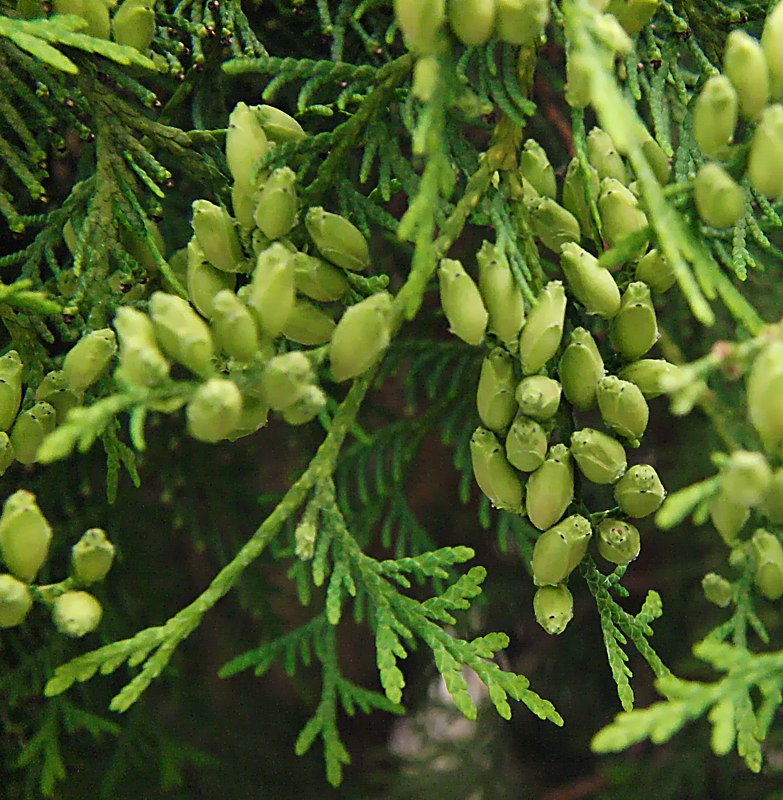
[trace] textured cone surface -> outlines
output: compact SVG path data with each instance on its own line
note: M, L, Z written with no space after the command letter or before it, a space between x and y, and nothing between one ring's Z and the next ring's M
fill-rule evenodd
M257 163L268 154L270 146L255 109L241 102L236 105L229 118L225 147L228 166L234 181L246 190L254 189L251 177Z
M611 138L605 131L595 126L587 136L587 146L588 158L591 164L595 168L600 180L608 177L616 180L623 184L628 184L628 175L626 167Z
M242 250L233 221L226 210L206 200L199 199L193 202L193 214L192 225L198 243L209 262L216 268L226 272L241 272L244 267Z
M569 242L578 242L581 236L581 231L579 223L576 217L550 197L542 196L530 203L531 220L533 232L549 250L557 254L563 245Z
M580 327L572 330L569 343L565 349L559 363L558 373L563 392L568 402L578 410L588 410L596 405L596 388L599 380L604 377L605 372L603 360L592 336L586 329Z
M590 523L581 515L572 515L553 527L545 531L535 542L532 559L532 568L534 583L538 586L561 584L576 567L584 556L592 534Z
M1 574L0 579L0 628L9 628L14 627L22 623L31 609L33 602L29 589L26 584L7 574Z
M108 573L113 563L115 552L115 547L106 537L105 531L98 528L92 528L87 530L72 548L71 553L71 575L80 585L89 585L93 583L102 581Z
M611 273L599 264L598 259L574 242L564 244L560 252L561 258L560 263L568 282L568 286L574 295L585 307L588 314L595 314L605 317L614 317L619 310L621 301L619 288Z
M283 412L283 418L288 424L297 425L305 424L315 418L325 407L327 400L326 395L320 387L312 385L307 387L305 391L299 399L294 403L288 406Z
M265 403L273 410L280 411L298 400L304 393L307 387L313 383L315 378L310 362L302 352L291 352L271 358L265 366L261 379L261 393Z
M783 524L783 466L775 471L765 496L758 510L772 523L778 525Z
M596 484L611 484L616 482L625 472L627 465L625 450L622 444L608 435L593 429L585 428L572 433L570 451L580 470L587 479Z
M676 278L670 265L657 249L652 249L637 262L635 273L636 280L647 284L653 293L659 294L664 293L676 283Z
M7 433L3 432L0 432L0 476L2 476L6 471L15 461L15 452L13 446Z
M647 227L648 223L646 216L640 207L637 199L627 187L612 178L604 178L601 183L601 192L598 199L598 206L602 222L604 237L611 246L617 246L629 235L638 233ZM641 253L647 244L643 243Z
M247 302L264 334L271 338L277 337L282 331L293 310L295 301L295 284L293 254L281 244L276 243L259 253L248 295Z
M270 174L259 195L254 216L255 223L265 236L272 240L285 236L290 232L296 222L297 216L297 198L295 189L296 175L290 168L284 167L275 170Z
M635 559L640 553L640 534L636 527L625 521L614 519L605 519L598 525L597 532L598 550L600 555L609 562L619 565L624 565Z
M646 399L652 399L665 393L663 388L665 380L673 378L679 368L663 359L641 359L625 366L618 373L618 378L636 384Z
M693 132L697 143L704 153L713 157L719 157L727 151L728 146L732 141L738 117L738 108L739 104L737 94L729 79L723 75L714 75L706 81L695 103L693 114Z
M505 440L505 448L508 461L517 469L524 472L532 472L543 464L547 451L548 441L546 433L539 423L523 416L518 416L511 425Z
M320 345L329 341L336 326L334 320L323 310L305 300L296 300L292 310L282 330L283 335L295 342L305 345Z
M72 389L66 380L63 371L54 371L48 372L37 388L34 396L37 401L44 401L54 407L56 414L57 423L64 421L71 409L80 405L83 401L83 393Z
M627 360L634 361L646 354L658 340L659 334L655 310L648 287L643 283L638 281L629 284L622 297L620 312L612 319L611 334L612 345Z
M573 617L573 598L566 585L550 586L546 585L539 588L534 596L533 605L536 620L546 632L552 635L557 635L563 632Z
M554 379L539 375L535 375L523 379L516 388L515 396L521 413L536 420L541 421L549 419L555 415L559 407L561 395L561 385Z
M557 198L557 185L554 170L544 150L539 143L532 139L527 139L519 158L519 172L536 190L539 195L547 196L553 199Z
M213 300L211 326L213 336L218 347L231 357L244 362L251 361L258 351L260 345L256 322L248 309L231 290L226 289L216 294Z
M718 606L723 608L727 607L734 597L734 590L732 584L723 577L715 573L710 572L705 575L702 580L702 588L706 599L710 602Z
M527 484L527 498L526 509L531 522L540 530L546 530L560 520L573 499L573 471L570 454L564 444L553 445L543 464L531 474Z
M599 381L597 387L597 397L599 409L604 423L622 436L630 440L638 440L645 432L649 418L649 408L645 399L639 388L634 384L628 381L624 381L614 376L607 376Z
M519 513L522 507L523 497L523 486L518 476L507 460L502 447L493 433L483 428L477 428L470 440L470 449L474 476L479 487L495 507L501 508Z
M18 490L6 500L0 520L0 554L6 566L16 577L29 583L34 579L47 557L52 536L52 530L46 519L38 507L35 496L26 490Z
M89 593L82 591L68 591L61 595L55 600L52 611L53 620L58 631L68 636L78 638L96 630L102 618L102 607L98 600Z
M592 223L581 177L578 159L574 158L569 163L563 186L562 205L578 219L583 236L588 237L592 235ZM600 180L596 169L591 164L588 170L587 185L592 198L597 201L600 190Z
M496 348L483 359L477 390L477 409L483 425L493 431L503 431L510 425L517 410L517 404L514 395L516 380L511 356L501 348Z
M306 227L319 252L329 261L345 269L353 271L363 271L370 265L370 257L368 243L361 232L348 220L341 216L325 211L321 206L308 209L305 219Z
M0 357L0 431L7 431L11 428L20 408L22 395L22 377L23 365L17 351L13 350Z
M380 359L390 342L390 323L391 297L386 291L367 298L346 310L334 330L329 351L331 371L335 379L339 382L362 374Z
M451 259L443 259L438 269L441 307L449 323L451 332L467 343L473 345L479 345L483 340L489 317L478 287L459 261Z
M229 379L213 378L200 385L186 406L187 428L190 435L199 440L212 443L228 437L236 427L239 421L242 408L242 396L235 383Z
M630 468L615 486L614 494L618 504L625 514L633 518L641 518L653 513L660 507L666 494L665 490L654 468L649 465L637 465Z
M536 304L530 313L520 335L519 344L519 352L523 373L527 375L537 373L558 350L562 338L566 304L565 292L561 282L555 281L547 284L539 296Z
M654 172L659 183L663 185L669 181L671 174L671 167L670 160L661 147L651 136L643 142L642 149L647 160Z
M50 403L39 401L26 411L18 415L10 434L10 439L14 449L16 460L22 464L29 465L36 461L39 448L45 436L54 429L56 422L56 410Z
M207 376L213 372L214 347L208 325L194 310L184 298L163 292L156 292L151 297L149 307L156 338L164 352L171 358L198 375Z
M82 391L94 383L103 373L107 368L117 348L114 331L110 329L100 329L92 332L82 337L72 349L66 354L63 364L63 375L69 386L77 392Z
M517 338L524 322L525 314L523 297L517 285L505 254L493 245L485 241L477 256L479 276L478 284L480 293L489 316L489 328L502 342L509 342Z

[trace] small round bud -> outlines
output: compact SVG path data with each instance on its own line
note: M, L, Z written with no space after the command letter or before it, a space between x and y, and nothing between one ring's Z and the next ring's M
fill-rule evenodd
M564 395L568 401L575 409L584 411L593 407L596 402L596 390L598 382L605 374L604 364L593 337L586 329L579 327L571 332L569 342L564 351L559 363L558 372Z
M505 442L505 449L508 462L517 469L524 472L532 472L542 465L546 455L548 442L546 433L538 422L523 416L517 416L513 422L507 434Z
M242 408L242 396L235 383L231 380L220 378L212 378L199 386L186 406L187 428L189 434L198 440L211 443L228 438L238 425Z
M667 260L657 249L652 249L641 258L637 263L635 271L635 279L647 284L653 293L658 294L666 293L676 282L676 277Z
M478 288L473 280L465 270L460 261L452 259L442 259L438 269L439 278L440 300L443 311L449 323L449 330L468 344L477 345L483 341L489 316Z
M313 385L307 387L299 399L284 409L283 414L283 418L286 423L293 425L299 425L307 423L313 419L325 408L327 400L326 395L320 387Z
M105 531L99 528L91 528L85 532L71 550L71 575L78 584L86 586L104 580L113 563L115 552L115 547L106 537Z
M336 326L332 317L319 307L305 300L297 299L294 303L292 310L286 321L282 331L283 335L290 340L305 345L318 345L326 343L331 339Z
M659 508L665 498L666 492L654 468L649 465L637 465L630 468L615 486L614 495L620 507L627 516L634 518L641 518L653 513Z
M235 183L248 191L255 189L252 178L256 164L269 153L270 145L255 109L240 101L235 107L229 117L225 147L228 166Z
M435 51L441 29L446 21L446 0L394 0L395 17L409 49L424 54L431 53Z
M732 584L725 578L715 573L711 572L705 575L702 579L702 588L706 599L710 602L722 608L727 607L734 597L734 589Z
M351 271L365 271L370 264L369 246L363 234L350 221L339 215L327 212L322 207L311 207L305 217L305 224L309 234L322 256L338 266Z
M628 364L618 372L618 377L625 381L633 383L639 388L646 399L651 399L664 394L665 380L673 378L679 368L663 359L642 359Z
M303 352L295 351L273 357L266 364L260 380L261 396L268 407L276 411L281 411L297 401L304 393L307 387L313 384L315 380L315 376L309 360Z
M560 263L567 280L569 288L576 298L585 308L588 313L610 318L616 315L620 308L620 291L611 273L599 264L598 259L574 242L570 242L563 245L560 252Z
M113 323L120 342L120 365L123 376L131 383L142 386L154 386L166 378L169 372L169 364L158 347L152 322L146 314L128 306L122 306L117 310Z
M281 333L293 310L295 301L295 284L293 258L291 251L279 243L275 243L259 253L248 293L247 303L254 315L263 334L270 338L275 338Z
M758 41L741 30L732 30L727 37L723 61L723 72L729 78L737 93L740 111L744 117L753 120L757 118L769 102L769 74L763 48Z
M234 290L236 283L236 275L216 269L208 262L196 240L192 238L187 247L187 260L186 285L190 301L202 316L211 319L213 311L213 301L216 294L222 290Z
M544 196L531 201L529 205L532 229L536 237L540 239L543 245L553 252L558 253L561 247L568 242L579 242L581 235L579 221L567 210L550 197Z
M16 460L21 463L27 465L35 463L40 445L47 434L54 430L56 423L56 409L50 404L43 401L38 401L28 410L19 414L10 433L10 440L13 446Z
M31 594L27 585L10 575L3 573L0 577L0 628L9 628L18 626L24 621L32 606L33 602Z
M321 259L297 251L294 255L294 266L295 286L297 291L312 299L323 302L335 301L341 299L348 289L348 283L342 271L336 267Z
M734 181L722 167L715 163L709 163L700 167L694 182L694 200L698 214L705 224L718 228L726 228L736 225L745 214L745 192L741 186Z
M549 635L557 635L563 632L573 617L573 596L564 583L556 586L542 586L536 591L533 601L534 614L537 622Z
M214 347L208 325L194 310L187 301L179 296L157 291L151 297L149 307L150 314L156 338L164 352L170 357L196 374L205 377L211 375L214 370Z
M783 547L777 537L766 530L758 529L754 534L751 541L755 560L754 577L754 582L760 593L766 598L773 601L783 597Z
M243 271L244 266L242 249L231 217L225 209L206 200L200 199L193 202L193 214L192 225L197 241L207 259L215 268L232 273Z
M621 443L609 436L599 431L589 428L585 428L572 433L570 451L580 470L587 479L596 484L613 484L626 472L627 464L625 451Z
M620 310L611 322L611 341L614 348L627 360L634 361L646 354L658 340L659 334L656 315L649 289L646 284L638 281L629 284L622 296Z
M562 205L578 219L582 235L586 237L592 237L592 220L585 193L584 179L582 178L578 158L573 158L569 163L566 173L563 186ZM597 170L589 164L586 183L590 195L596 202L600 191L600 181Z
M212 305L211 331L216 344L220 349L232 358L242 362L248 362L252 360L259 350L260 345L256 322L249 310L232 291L225 289L215 294Z
M628 236L644 230L648 225L647 217L640 207L638 200L628 188L614 178L604 178L601 182L601 190L598 200L598 206L602 222L604 239L613 247L618 245ZM643 242L639 252L643 252L647 242Z
M604 519L597 528L599 554L605 559L611 563L619 565L626 565L636 558L640 552L640 535L638 529L629 523L618 519Z
M483 359L477 390L477 408L482 424L493 431L504 431L511 423L517 410L517 403L514 397L514 391L516 383L512 358L506 351L499 347L494 349Z
M0 431L6 431L12 426L21 405L22 389L22 379L23 365L17 351L11 350L0 358Z
M90 332L82 337L77 344L72 347L66 355L63 364L63 376L70 387L78 393L92 385L105 371L117 349L114 331L108 328Z
M491 37L495 28L496 6L495 0L448 0L448 17L451 28L457 39L467 46L477 46L485 44Z
M307 138L307 134L296 120L285 112L271 105L262 104L253 107L259 122L268 138L274 142L296 142Z
M557 185L554 170L545 151L538 142L532 139L527 139L519 158L519 174L533 186L539 195L547 196L556 200L557 194Z
M565 519L539 536L533 549L532 564L533 579L536 586L557 585L565 581L585 555L592 533L589 521L580 515L576 514Z
M266 180L258 198L254 216L255 223L265 236L272 240L278 239L288 234L296 223L297 216L296 173L287 166L273 171Z
M549 419L555 415L559 407L561 394L561 387L559 383L551 378L540 375L534 375L523 379L516 388L515 396L521 413L536 420L541 421Z
M738 450L731 453L729 459L722 469L720 479L720 490L734 503L741 506L752 507L759 505L766 495L772 481L772 471L765 457L761 453L750 451Z
M738 117L738 99L737 94L728 77L724 75L713 75L705 83L695 103L693 114L693 132L697 143L705 154L712 157L720 157L726 154L733 137Z
M562 338L566 305L565 291L561 282L554 281L547 284L540 294L534 307L531 311L520 335L519 342L519 354L523 373L528 376L537 373L558 350Z
M549 4L543 0L496 0L496 33L498 38L510 44L520 46L531 44L540 38L549 19Z
M589 162L596 170L600 181L608 177L616 180L623 184L627 184L629 179L628 173L624 163L608 133L598 127L594 127L587 136L587 149Z
M36 498L30 491L18 490L6 500L0 519L0 554L7 568L17 577L29 583L33 581L48 555L52 534L51 528L36 502Z
M502 342L509 342L517 338L525 319L524 301L520 290L515 280L505 253L495 245L485 241L477 255L479 277L478 284L480 293L489 316L489 330L497 335Z
M55 599L52 610L53 620L58 631L63 634L72 637L79 638L95 630L98 626L102 617L102 607L98 600L89 593L82 591L68 591Z
M389 345L391 332L390 326L391 297L386 291L373 295L348 308L338 322L333 332L329 352L331 370L334 378L338 382L355 377L363 373L379 360Z
M649 418L649 408L640 389L634 384L620 379L615 376L606 376L597 383L596 394L599 408L604 423L622 436L634 442L640 439L646 429Z
M749 518L750 512L748 506L744 506L734 502L729 495L719 491L710 501L709 508L710 520L727 545L731 547L736 543L739 533Z
M470 442L470 450L474 476L480 489L489 499L493 506L517 513L521 512L523 501L523 485L514 469L507 460L502 447L492 432L480 427L475 430Z
M574 480L570 453L564 444L555 444L550 450L544 463L531 474L527 484L527 501L526 508L529 519L539 530L545 530L560 520L573 499Z

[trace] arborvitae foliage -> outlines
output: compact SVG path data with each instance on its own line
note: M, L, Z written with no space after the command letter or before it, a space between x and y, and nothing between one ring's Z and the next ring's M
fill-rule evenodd
M751 772L781 769L775 717L783 696L780 601L783 596L783 327L779 283L783 253L783 6L612 0L302 0L242 6L238 0L22 0L0 4L0 317L5 333L0 360L0 629L0 748L4 797L144 797L241 796L240 777L218 775L217 740L248 738L241 722L204 709L204 695L247 691L245 670L260 678L258 769L270 797L320 797L324 772L276 765L320 748L327 781L348 796L509 797L587 775L607 798L634 796L649 783L656 797L710 796L757 796L765 790L677 735L686 724L709 730L715 755L737 754ZM643 740L700 755L660 779L660 767L591 758L623 750ZM356 711L383 718L400 770L362 741ZM529 758L508 759L512 730L579 766L553 776L529 744L512 745ZM456 764L438 750L472 741ZM343 774L357 748L368 769ZM445 738L426 719L450 719ZM458 712L476 727L453 728Z

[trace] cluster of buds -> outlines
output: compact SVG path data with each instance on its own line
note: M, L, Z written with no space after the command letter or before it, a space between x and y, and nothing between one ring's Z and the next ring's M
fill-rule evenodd
M783 82L783 3L779 3L767 16L760 42L742 30L732 31L726 39L722 73L712 76L705 83L694 105L693 128L695 140L706 155L714 160L699 167L694 183L694 202L700 217L706 224L718 228L726 228L736 224L744 216L747 202L746 191L718 160L732 160L734 153L733 143L739 119L754 127L746 165L746 174L751 186L761 194L774 200L783 198L783 171L776 167L783 158Z
M35 495L25 490L18 490L5 501L0 519L0 557L8 572L0 575L0 628L14 627L23 623L36 599L49 607L56 629L69 636L80 637L96 629L102 617L102 609L99 601L83 588L104 580L112 565L115 549L101 529L89 529L71 549L70 576L60 583L44 586L32 585L48 557L53 530L36 503Z
M69 411L83 403L85 391L105 373L116 350L115 334L111 329L99 329L86 334L66 353L61 369L48 372L36 388L29 387L23 404L23 376L24 366L17 351L11 350L0 358L0 476L16 461L27 466L36 462L40 446L47 434L64 421Z
M143 53L148 51L155 33L155 23L154 2L150 0L125 0L117 7L117 0L52 0L52 10L54 14L70 14L79 16L85 21L86 25L82 32L101 39L112 39L120 45L132 47Z

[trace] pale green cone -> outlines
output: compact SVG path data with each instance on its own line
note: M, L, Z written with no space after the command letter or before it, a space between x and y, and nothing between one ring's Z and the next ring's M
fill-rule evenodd
M740 113L748 119L756 120L769 101L769 74L763 48L759 42L742 30L732 30L727 37L723 60L723 72L729 78L737 93Z
M517 513L521 513L523 502L523 485L519 477L507 460L502 446L492 432L480 427L474 433L470 442L470 449L474 476L480 489L489 499L493 506Z
M749 420L758 433L765 448L770 452L777 453L783 441L783 341L772 341L766 345L756 357L746 381L746 397Z
M305 424L315 418L325 407L327 400L326 395L320 387L312 385L307 388L299 399L292 404L286 407L283 412L283 418L287 424L298 425Z
M283 335L290 340L305 345L319 345L330 341L336 325L332 317L320 308L306 300L297 299L282 329Z
M671 174L671 164L669 158L658 143L651 137L645 139L642 145L642 150L658 181L661 185L665 185L669 181Z
M271 410L281 411L299 399L308 387L314 383L315 375L309 360L303 352L295 351L276 356L269 360L265 365L260 384L261 397Z
M563 632L573 617L573 597L567 586L561 584L556 586L545 585L537 589L533 601L533 607L536 620L543 629L551 635L558 635Z
M724 75L713 75L705 83L695 102L693 109L693 131L696 142L706 155L719 158L727 153L733 138L738 116L739 103L737 94L728 77Z
M625 381L629 381L637 385L646 399L652 399L664 394L664 380L672 378L679 368L663 359L642 359L628 364L618 372L618 377Z
M234 290L236 283L236 275L216 269L208 262L196 240L192 238L187 247L187 261L186 286L190 301L200 314L208 319L212 318L214 297L222 290Z
M728 546L733 546L737 539L738 535L748 520L750 515L749 507L740 505L732 501L730 497L722 492L719 492L710 499L709 512L711 522Z
M225 149L228 166L235 183L239 184L245 191L250 192L256 188L252 181L252 176L259 161L266 156L270 149L270 145L255 108L247 106L244 102L238 102L229 117Z
M113 330L107 328L93 331L85 335L68 351L63 362L62 372L65 380L69 387L76 392L82 392L100 378L107 368L117 349L116 338Z
M476 46L484 44L491 38L495 27L496 9L496 0L448 0L447 7L448 20L454 34L459 41L468 46Z
M573 499L574 479L570 453L564 444L555 444L550 450L544 463L530 475L527 485L527 513L532 523L540 530L546 530L560 520Z
M764 499L772 482L772 471L764 455L755 451L737 450L730 454L728 461L722 467L720 477L720 490L734 503L741 506L752 507L759 505Z
M200 199L193 202L193 212L192 225L197 241L208 261L216 268L231 273L244 271L243 253L232 218L225 209L206 200Z
M542 375L534 375L525 378L516 386L515 397L521 413L538 421L544 421L550 419L556 414L559 407L561 396L561 386L556 380Z
M70 637L79 638L95 630L100 623L103 614L101 605L95 597L85 591L68 591L56 598L52 610L53 619L55 626L59 632Z
M583 305L588 313L610 318L617 314L620 308L620 291L611 273L599 264L598 259L574 242L570 242L563 245L560 252L560 263L571 291L579 302Z
M50 371L43 379L37 388L34 396L36 401L44 401L55 408L56 420L59 424L66 419L68 413L71 409L81 405L83 401L83 393L72 388L66 380L63 371Z
M307 134L295 119L282 110L270 105L263 104L252 107L267 137L274 142L296 142L307 138Z
M519 355L523 373L527 375L537 373L558 350L562 338L566 304L565 290L561 281L554 281L547 284L539 295L536 304L530 312L519 338Z
M773 475L764 498L758 509L761 514L770 522L776 525L783 525L783 467L779 467L773 474Z
M598 382L605 374L604 362L592 336L586 329L579 327L572 331L567 345L560 359L558 373L563 393L570 404L577 410L585 411L596 405L596 389Z
M212 306L212 317L210 323L212 333L216 346L232 358L242 362L252 361L259 349L260 344L256 322L251 313L232 291L225 289L215 295Z
M498 38L513 45L527 45L537 41L542 34L549 19L549 4L543 0L496 0L496 34Z
M259 190L251 185L235 181L232 186L231 191L233 215L236 220L243 229L252 229L255 225L254 215L256 206L258 201Z
M446 21L446 0L394 0L395 17L407 45L410 50L425 54L434 52L437 48L440 32Z
M150 0L124 0L117 9L111 21L111 27L114 39L118 44L133 47L143 53L147 52L153 39L155 30L155 23L154 2Z
M536 586L557 585L566 580L585 555L592 533L589 521L580 515L576 514L563 520L558 524L542 533L536 541L533 552L532 563L533 580Z
M726 608L734 598L734 590L733 586L728 580L716 573L710 572L705 575L702 579L702 588L706 599L710 602L722 608Z
M666 496L666 492L654 468L649 465L637 465L630 468L615 486L614 495L619 506L627 516L634 518L642 518L657 511Z
M239 389L233 381L221 378L212 378L200 385L186 406L187 430L190 435L201 441L212 443L225 439L236 429L240 419L242 407L242 397Z
M598 525L597 532L598 551L601 556L612 564L625 565L637 558L640 552L640 535L638 529L626 521L615 519L605 519Z
M412 92L415 97L425 103L430 102L435 94L440 78L440 64L436 55L427 55L417 58L414 66L412 86ZM473 0L462 0L470 2Z
M166 378L169 372L169 364L158 347L152 322L147 315L142 312L124 305L117 310L113 323L119 338L120 348L120 365L123 376L131 383L142 386L154 386Z
M506 456L510 464L520 471L527 472L532 472L542 465L546 455L548 444L547 434L537 421L520 415L515 418L506 436L505 443Z
M297 251L294 255L294 273L296 290L312 299L323 302L335 301L341 299L345 294L349 286L348 282L341 270L326 261Z
M760 593L769 600L774 601L783 597L783 548L778 537L763 529L757 529L752 538L752 545L755 562L754 573L754 582Z
M648 285L639 281L629 284L621 299L621 306L611 325L611 344L626 360L635 361L647 353L657 341L659 337L656 315Z
M614 15L628 35L632 36L640 32L644 26L650 22L659 7L659 0L611 0L608 7L608 12Z
M590 163L596 170L600 181L607 177L615 179L624 185L628 183L629 178L628 173L622 158L618 152L609 134L599 127L594 127L587 136L587 152Z
M15 452L9 436L4 432L0 432L0 475L1 477L15 461Z
M80 33L102 39L109 39L111 30L109 11L103 0L53 0L52 5L53 14L75 14L81 17L87 22L87 26L81 29Z
M32 582L47 559L52 535L52 529L37 504L35 495L25 490L18 490L5 501L0 519L0 554L7 569L16 577L28 583Z
M632 444L638 441L645 432L649 418L649 407L640 389L634 384L628 381L624 381L615 376L607 376L598 381L596 393L599 409L604 423L620 435L630 440Z
M604 237L611 247L621 243L628 235L638 233L647 227L648 223L647 217L639 206L638 200L628 188L613 178L604 178L601 182L601 189L598 201L598 206L602 222ZM647 242L643 242L639 252L643 252Z
M8 431L16 418L21 404L22 394L22 381L23 365L17 351L11 350L0 358L0 431Z
M504 342L509 342L517 338L525 319L524 299L515 279L505 253L494 245L485 241L477 254L479 291L489 316L489 330Z
M99 528L90 528L81 536L79 540L71 549L71 576L78 584L86 586L104 580L111 568L115 554L115 547L106 537L105 531Z
M567 48L565 99L569 106L576 109L583 109L591 103L592 81L592 65L589 59L579 52Z
M236 426L226 438L232 442L238 439L251 434L255 432L266 424L268 420L269 408L263 401L257 398L244 397L243 399L242 410Z
M744 189L732 179L722 167L713 162L701 166L694 181L694 200L699 217L706 224L716 228L727 228L735 225L744 217L746 199Z
M567 210L577 218L583 236L592 237L592 221L588 205L585 196L583 184L580 176L579 161L574 157L569 163L563 185L562 204ZM600 192L600 180L596 169L590 164L588 171L587 183L591 195L596 202Z
M773 100L783 100L783 48L781 44L783 40L783 3L778 2L769 12L766 17L761 38L761 43L768 67L770 83L770 94Z
M478 346L483 340L489 317L486 307L476 284L458 260L450 259L442 259L438 270L441 306L448 321L450 331L469 344Z
M549 250L555 253L559 252L561 247L568 242L578 242L581 237L581 232L579 222L572 214L550 197L543 196L532 201L529 205L533 232Z
M38 401L29 409L19 414L10 433L9 437L14 449L16 461L26 465L34 463L37 458L37 452L45 436L54 429L56 422L56 409L50 404L43 401Z
M273 241L288 234L296 223L297 217L296 173L287 166L273 171L266 180L257 200L254 217L255 223L265 236Z
M557 185L554 170L545 151L538 142L532 139L527 139L519 156L519 172L536 190L539 195L547 196L555 200L557 199Z
M214 372L214 346L208 325L194 310L186 300L178 296L158 291L153 293L148 306L156 338L165 354L199 376L208 377Z
M582 474L590 481L597 484L613 484L622 477L627 467L625 450L622 444L615 439L599 431L589 428L584 428L572 433L570 451Z
M259 254L248 292L247 303L264 335L271 338L277 337L282 331L293 310L295 301L295 284L293 254L280 243L274 243Z
M783 104L774 104L763 110L761 118L752 138L747 168L747 174L753 188L765 196L776 200L783 196L783 146Z
M338 322L332 337L329 353L331 370L334 378L338 382L355 377L363 373L379 360L389 345L391 332L390 326L391 297L386 291L371 296L348 308Z
M27 585L10 575L3 573L0 577L0 629L15 627L22 623L31 609L33 602L31 594Z
M485 427L497 432L504 431L511 423L517 411L517 403L514 397L516 382L512 357L500 347L493 349L483 360L476 394L477 409L482 423Z
M305 225L310 236L321 255L329 261L345 269L353 271L364 271L370 265L370 255L367 241L359 229L344 217L326 211L320 207L313 207L308 209L305 219Z
M666 293L676 282L676 277L667 260L657 249L652 249L640 258L636 265L635 272L635 279L647 284L653 293L658 294Z

